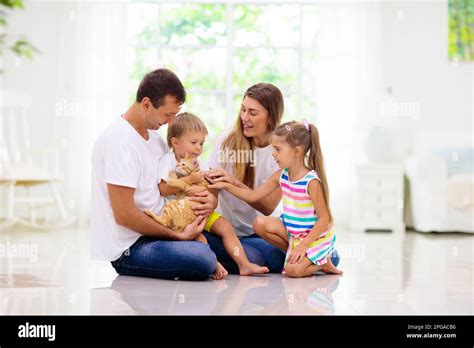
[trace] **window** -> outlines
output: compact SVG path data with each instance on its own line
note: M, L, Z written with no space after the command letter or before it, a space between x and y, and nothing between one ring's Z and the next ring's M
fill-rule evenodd
M188 99L184 109L194 113L203 119L209 129L208 145L223 131L231 127L238 113L243 94L248 87L259 82L273 83L280 88L285 98L285 109L284 120L314 117L314 85L315 75L312 68L317 50L316 39L318 32L318 13L316 5L294 4L254 4L234 2L218 3L184 3L170 2L161 3L132 2L128 6L127 26L129 49L128 63L130 68L130 97L133 102L136 89L144 74L158 67L165 67L174 71L183 82L188 94ZM209 155L209 146L205 146L204 158Z

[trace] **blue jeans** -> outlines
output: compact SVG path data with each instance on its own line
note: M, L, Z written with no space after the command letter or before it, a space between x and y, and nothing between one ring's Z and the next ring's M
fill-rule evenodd
M147 277L166 279L201 280L206 280L214 271L216 267L216 256L207 244L195 241L172 241L162 240L151 237L142 236L126 251L116 260L111 262L116 271L121 275Z
M269 268L270 273L282 273L286 253L277 247L271 244L255 234L248 236L239 238L245 252L250 262L257 264L261 266L265 266ZM239 270L237 265L227 253L223 245L221 238L208 232L204 232L205 237L206 237L211 248L216 255L218 260L227 270L230 274L239 274ZM340 258L336 250L331 255L331 260L336 267L340 263Z

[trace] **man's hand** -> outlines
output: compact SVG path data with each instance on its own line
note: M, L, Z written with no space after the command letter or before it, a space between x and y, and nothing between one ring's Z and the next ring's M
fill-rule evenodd
M188 241L193 240L202 232L207 220L208 219L203 216L198 216L193 223L189 224L185 228L182 232L178 232L177 236L178 240L183 241Z
M192 208L195 214L199 216L203 216L206 218L212 213L217 206L217 198L213 194L206 190L207 191L200 192L189 198L192 201L196 202L201 203L194 206Z

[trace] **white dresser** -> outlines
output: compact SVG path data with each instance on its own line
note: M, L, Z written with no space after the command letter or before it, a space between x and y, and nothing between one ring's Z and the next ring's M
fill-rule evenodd
M404 172L402 163L382 162L374 163L361 164L356 166L356 184L353 193L352 216L352 227L356 229L369 230L391 230L396 236L403 237L405 229L403 212L404 204Z

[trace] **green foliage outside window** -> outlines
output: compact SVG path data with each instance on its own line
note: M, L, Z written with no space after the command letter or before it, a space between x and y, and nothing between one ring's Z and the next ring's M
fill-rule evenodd
M299 92L300 56L301 5L295 5L199 4L138 4L128 5L132 7L142 6L140 15L135 15L138 28L133 36L129 37L130 85L130 101L134 100L136 88L145 73L159 67L166 67L175 71L182 81L188 93L188 98L185 108L201 117L209 128L208 144L213 142L216 136L233 124L238 112L242 95L250 85L260 82L273 83L281 89L285 97L285 118L299 118L296 113L300 111L298 106L302 97ZM232 71L232 83L231 115L226 102L228 68ZM232 38L228 34L228 24L229 6L233 6L232 11ZM232 57L229 63L227 56L230 48ZM208 146L203 157L209 154Z

